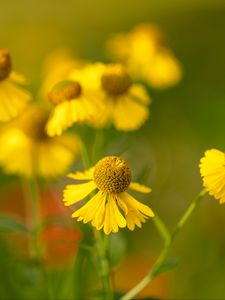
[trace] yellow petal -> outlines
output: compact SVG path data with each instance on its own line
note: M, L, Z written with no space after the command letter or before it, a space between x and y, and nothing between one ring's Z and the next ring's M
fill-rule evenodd
M91 181L86 183L73 185L67 185L64 191L64 198L63 200L65 201L64 205L68 206L76 203L83 199L88 195L95 189L96 189L96 183L95 185L94 181Z
M91 168L83 172L79 172L79 171L77 172L68 174L68 177L76 180L92 180L93 178L94 167L91 167Z
M150 208L146 205L145 205L138 201L133 197L126 192L125 192L121 194L121 197L125 202L128 206L138 210L144 214L150 217L153 217L154 215L154 214Z
M130 189L143 193L149 193L151 192L151 188L148 187L144 185L142 185L136 182L131 182L129 186Z
M129 94L132 99L136 101L144 104L147 105L151 103L151 100L147 91L143 86L138 84L133 84L129 91Z
M126 221L125 219L120 212L116 204L115 199L111 194L109 197L108 195L108 201L106 205L105 211L104 230L105 234L109 234L112 232L117 232L119 228L117 227L126 227Z
M17 86L8 80L3 80L5 81L0 82L0 121L5 122L17 116L24 110L28 103L31 99L31 95L25 90Z
M80 221L83 220L84 224L85 223L92 221L98 214L100 210L100 218L101 216L102 209L104 209L106 197L102 192L99 192L94 196L83 206L79 209L73 213L72 217L78 217L79 222ZM95 220L95 222L99 221L100 220ZM101 222L102 218L100 221Z
M148 109L146 106L133 100L129 95L125 96L121 96L121 97L117 99L117 102L114 109L113 120L115 127L119 130L129 131L130 130L136 130L142 126L143 124L147 119L149 114Z

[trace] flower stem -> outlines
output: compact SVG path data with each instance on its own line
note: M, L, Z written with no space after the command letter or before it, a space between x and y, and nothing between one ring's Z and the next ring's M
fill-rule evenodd
M121 300L127 300L134 299L135 296L139 294L139 292L145 288L152 280L160 274L162 273L160 270L163 265L166 261L167 255L174 240L181 228L182 228L189 218L194 210L206 193L206 190L202 190L198 195L192 202L186 211L177 224L174 230L171 235L168 235L168 232L164 224L158 217L155 221L156 226L161 235L164 239L165 240L163 249L162 250L160 255L150 271L148 273L138 284L122 297Z
M99 258L99 263L100 275L102 283L103 293L103 299L106 300L112 300L113 298L113 294L110 276L111 271L110 270L110 266L108 257L109 255L110 236L108 235L104 235L104 233L100 232L99 233L97 241L97 250Z
M28 228L29 226L30 237L29 242L30 240L30 249L32 257L33 257L39 260L40 256L40 254L37 235L38 235L39 225L40 225L39 218L39 200L38 189L36 181L33 177L29 179L23 180L22 179L21 184L23 191L25 203L27 221L26 221Z

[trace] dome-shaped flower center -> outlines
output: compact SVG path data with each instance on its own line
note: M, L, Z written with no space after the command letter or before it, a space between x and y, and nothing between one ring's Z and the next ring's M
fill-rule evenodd
M20 122L23 130L26 135L35 140L44 140L48 138L48 137L45 131L45 127L48 119L48 112L43 109L39 109L41 108L34 107L26 112L21 118Z
M48 95L50 101L55 105L59 104L65 101L71 100L79 97L82 91L82 89L80 83L76 81L72 81L68 80L69 81L62 81L56 84Z
M124 160L116 156L109 156L102 159L96 164L94 172L94 180L98 188L102 191L108 193L106 194L115 193L121 193L125 191L129 187L131 180L131 173L130 169L127 164Z
M109 94L113 96L117 96L126 93L130 87L132 83L132 82L131 78L127 72L124 67L118 64L114 64L116 65L108 65L101 78L101 83L104 90Z
M12 67L11 57L7 49L3 48L0 48L0 81L6 79L9 75L11 71Z

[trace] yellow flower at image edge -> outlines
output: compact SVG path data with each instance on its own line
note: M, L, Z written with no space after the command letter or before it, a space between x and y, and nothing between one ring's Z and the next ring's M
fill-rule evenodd
M76 172L67 176L76 180L85 180L88 182L84 183L65 186L64 195L64 205L69 206L78 203L98 188L98 192L89 200L73 213L72 217L76 217L78 221L89 222L98 230L103 229L106 235L112 232L118 232L119 228L127 227L131 230L134 230L135 226L141 227L142 225L148 217L153 217L154 215L151 209L138 201L127 192L127 188L144 193L149 193L151 189L136 182L131 182L131 172L126 162L120 158L115 156L108 156L99 161L95 166L84 172Z
M45 133L44 129L47 118L47 114L45 110L35 106L25 111L20 118L10 124L0 132L0 142L1 146L0 157L0 163L6 173L21 175L27 177L36 176L44 178L53 178L65 174L79 152L79 139L73 134L66 134L59 137L49 138Z
M213 195L215 199L217 199L221 203L225 203L225 153L222 152L216 149L212 149L205 152L205 157L201 158L199 168L200 166L200 173L202 177L203 181L203 185L212 197Z
M20 82L24 80L20 76L12 72L12 66L11 57L7 49L3 48L0 48L0 122L6 122L19 115L23 111L27 104L31 99L31 94L26 91L20 87L17 86L14 82L22 83Z

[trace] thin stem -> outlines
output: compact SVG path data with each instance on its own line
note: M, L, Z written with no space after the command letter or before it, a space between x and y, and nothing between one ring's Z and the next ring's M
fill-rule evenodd
M180 230L184 225L189 218L192 213L196 207L199 203L202 198L204 197L207 192L204 188L195 198L192 202L190 206L188 208L180 220L177 224L171 236L171 240L175 240L174 239Z
M102 283L103 291L103 299L108 300L112 300L113 298L113 294L111 282L110 275L111 272L108 258L109 254L108 252L109 250L110 236L106 235L102 234L104 233L99 232L97 240L97 250L99 258L99 263L100 275Z
M153 219L153 221L158 231L165 243L170 239L170 234L167 228L166 227L166 226L160 217L156 214L155 215Z
M160 255L150 271L149 272L138 284L122 297L121 300L128 300L132 299L143 289L156 277L163 272L159 272L166 259L171 246L174 240L181 228L182 228L189 218L194 210L206 193L206 191L202 190L199 194L192 202L180 220L177 224L174 230L171 235L170 234L168 238L167 231L164 229L166 228L159 218L157 219L155 223L162 236L164 237L165 243Z

